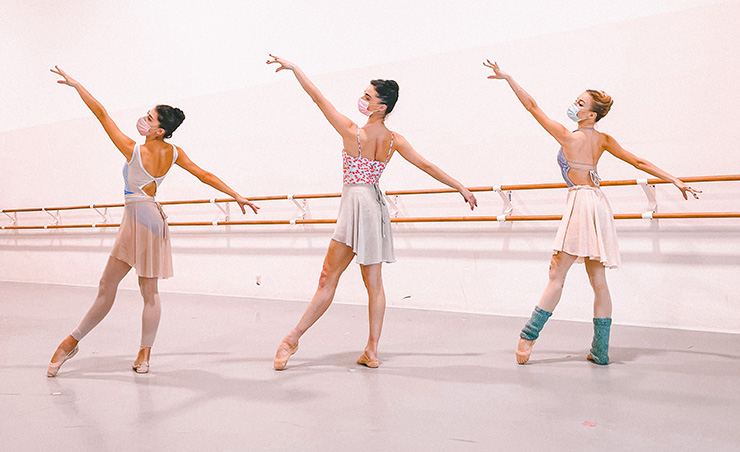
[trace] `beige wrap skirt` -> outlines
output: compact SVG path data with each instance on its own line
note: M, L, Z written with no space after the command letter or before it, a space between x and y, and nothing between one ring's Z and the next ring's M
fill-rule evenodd
M168 278L173 276L173 270L170 240L166 216L161 207L152 197L136 194L127 194L125 198L124 212L111 255L136 269L137 276L151 278Z
M388 263L395 261L394 251L389 211L382 193L378 185L362 184L343 184L340 205L335 230L332 239L351 247L357 258L357 262L361 265L371 265L383 262Z
M621 263L617 240L614 217L607 199L599 187L583 186L578 185L568 188L567 207L558 229L553 247L554 252L563 252L579 257L576 262L583 262L585 258L600 261L606 268L618 268Z

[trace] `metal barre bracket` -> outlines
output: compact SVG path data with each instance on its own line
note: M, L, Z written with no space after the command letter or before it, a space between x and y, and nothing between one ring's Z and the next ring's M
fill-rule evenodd
M3 211L2 213L9 218L12 222L11 226L18 226L17 212L13 212L13 214L12 216L7 213ZM5 225L1 228L5 229Z
M104 208L103 212L102 212L97 208L93 205L90 206L91 210L92 209L102 217L102 223L105 224L109 222L110 218L108 212L108 208ZM99 224L94 222L93 227L97 227L95 225Z
M291 219L291 224L294 225L296 219L303 219L310 218L310 215L308 211L308 204L307 199L304 198L299 201L295 199L292 194L287 196L287 199L291 200L294 204L299 210L298 215L292 221Z
M398 215L400 211L400 209L398 205L398 195L394 195L390 196L386 193L383 194L391 208L389 213L391 218L395 218L399 216Z
M216 225L220 221L229 221L231 220L230 213L230 207L229 203L225 203L224 202L225 206L222 206L214 202L216 201L212 200L212 204L223 214L223 217L217 217L217 218L212 224Z
M657 209L656 188L655 184L649 184L647 178L643 179L637 179L636 182L643 190L646 196L648 201L647 212L655 213ZM652 220L652 215L650 217Z
M502 190L501 185L493 185L492 188L494 192L498 193L503 202L503 207L502 211L503 215L511 215L513 211L513 205L511 202L512 196L512 192L509 190L506 191Z
M49 224L44 226L44 230L45 229L49 226L56 225L60 225L61 221L60 215L60 211L56 210L56 214L52 213L51 212L46 210L46 208L42 208L42 211L48 214L53 220L53 222Z

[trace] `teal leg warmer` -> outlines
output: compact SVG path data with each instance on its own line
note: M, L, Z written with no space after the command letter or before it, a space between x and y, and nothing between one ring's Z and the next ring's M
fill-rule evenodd
M532 315L520 334L520 337L532 341L537 339L541 330L546 322L553 313L542 309L536 306L533 311Z
M593 318L594 328L594 334L590 351L591 359L597 364L604 365L608 364L609 360L608 354L609 344L610 328L612 320L611 318Z

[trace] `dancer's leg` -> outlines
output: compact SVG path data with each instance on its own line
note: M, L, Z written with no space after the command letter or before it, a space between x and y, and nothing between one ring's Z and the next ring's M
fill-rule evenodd
M599 364L604 365L608 364L609 358L608 354L612 307L612 302L606 280L605 269L603 265L598 261L586 260L586 269L588 273L590 282L594 291L594 335L592 340L592 344L588 358Z
M545 323L550 316L560 300L564 283L568 271L578 257L562 252L558 252L552 256L548 276L548 283L531 317L520 334L520 338L516 352L517 363L522 364L526 363L529 359L533 345Z
M158 279L139 277L139 281L140 291L144 301L144 306L142 314L142 326L140 348L137 358L134 363L135 368L140 367L141 363L149 363L150 352L156 336L161 315L161 306L158 291Z
M130 271L131 267L127 264L111 256L110 256L99 282L97 297L94 302L77 327L59 345L52 357L50 364L58 363L70 355L77 345L77 343L91 331L107 314L110 310L114 302L118 286L123 277ZM56 374L59 366L52 370L50 365L50 372Z
M552 255L548 276L548 282L539 302L537 306L544 310L552 313L560 300L564 283L568 272L570 268L577 258L577 256L572 255L562 252Z
M599 261L595 261L590 259L586 259L585 264L591 286L594 292L594 317L599 318L604 318L611 317L612 313L612 302L606 278L605 267Z
M275 369L280 370L284 368L290 355L294 353L297 348L299 339L324 313L330 305L333 299L339 279L342 274L354 257L351 247L331 239L322 268L317 289L308 307L296 326L284 338L276 354L274 363Z
M361 265L361 270L364 283L368 293L369 329L369 334L368 341L363 354L358 360L358 364L363 364L369 367L378 367L377 350L378 344L381 334L386 304L386 300L382 280L382 263L371 265Z

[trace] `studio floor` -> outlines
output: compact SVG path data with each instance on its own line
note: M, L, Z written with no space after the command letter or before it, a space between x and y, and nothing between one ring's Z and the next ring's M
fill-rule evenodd
M378 370L355 365L367 336L366 308L335 304L301 341L299 350L282 373L272 370L272 357L282 337L298 319L307 305L301 302L162 293L163 316L148 375L137 375L130 369L139 344L141 300L137 292L122 290L109 316L80 343L80 353L64 365L56 378L46 378L46 366L58 342L73 329L94 298L95 288L0 282L0 451L466 451L740 451L740 335L622 326L616 317L611 336L611 365L599 367L585 360L591 338L591 323L550 320L538 341L529 365L516 365L513 351L525 319L493 316L400 309L387 310Z

